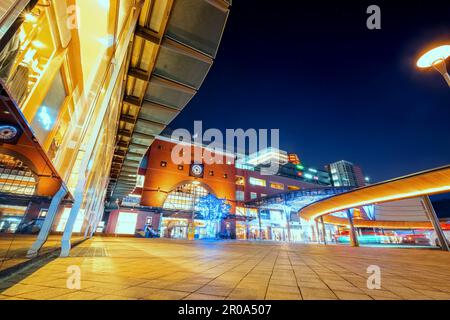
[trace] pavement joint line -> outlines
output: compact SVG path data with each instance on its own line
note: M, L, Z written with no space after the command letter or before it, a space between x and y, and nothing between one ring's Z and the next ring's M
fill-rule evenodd
M277 255L273 263L270 276L268 281L268 285L267 285L265 293L264 299L265 301L267 297L267 293L270 285L271 278L272 280L273 272L274 268L276 264L276 262L278 259L280 252L278 249Z
M249 274L258 266L261 261L271 253L271 251L267 251L267 252L264 256L259 259L257 263L247 272L246 273L239 281L234 287L230 293L226 298L228 298L238 286L248 274ZM268 287L270 283L270 278L267 286Z
M291 268L293 271L294 276L296 281L297 287L298 289L302 300L304 300L303 294L302 294L300 286L298 284L298 279L293 267L291 258L289 254L289 251L288 254L287 254L289 262L290 262Z
M204 285L195 291L193 292L196 293L201 293L198 291L205 287L213 281L218 278L222 275L229 271L229 270L234 268L235 267L231 267L231 268L224 272L218 276L214 278ZM235 288L235 286L226 297L227 299L229 296ZM244 256L246 256L244 252L243 254L239 255L239 257ZM251 259L252 258L249 258L244 261L247 261ZM207 270L209 270L215 267L215 266L211 268ZM219 263L218 265L220 265Z
M321 278L320 276L315 270L311 268L311 269L319 278L327 287L333 294L338 300L341 300L336 294L334 291L334 290L331 289L327 283L322 280L322 276ZM297 257L298 255L300 259L299 253L296 253Z
M410 279L403 277L405 276L401 273L395 273L395 277L403 279L410 280ZM419 292L413 288L406 285L401 285L404 287L414 291L419 295L422 294ZM383 288L383 290L387 291L393 294L398 296L398 294L392 291L387 288ZM427 295L422 293L424 295L429 298L433 298ZM354 273L353 271L347 268L345 269L350 271Z

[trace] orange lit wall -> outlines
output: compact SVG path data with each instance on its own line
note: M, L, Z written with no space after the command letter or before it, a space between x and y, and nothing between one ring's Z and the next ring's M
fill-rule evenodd
M141 202L142 206L162 207L168 193L181 184L196 180L200 182L216 196L223 199L227 199L232 207L231 213L235 213L235 193L236 189L235 182L235 178L236 170L233 164L227 164L227 162L233 159L224 157L224 164L204 164L204 174L203 178L196 178L189 176L190 164L184 164L182 170L171 160L171 156L174 143L161 140L155 140L148 152L148 163L145 178L145 182L142 194ZM192 155L195 148L204 149L201 147L191 147ZM167 163L166 167L160 166L163 161ZM215 175L210 176L211 170Z
M36 189L35 196L52 196L57 192L61 185L61 179L58 177L53 175L52 169L46 160L42 150L37 147L35 142L31 141L25 132L19 140L18 143L14 145L10 144L4 144L0 147L3 148L2 153L6 153L21 160L33 170L39 177L39 182Z

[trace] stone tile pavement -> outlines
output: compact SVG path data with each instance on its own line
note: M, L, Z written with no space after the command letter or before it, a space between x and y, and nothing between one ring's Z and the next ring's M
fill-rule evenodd
M194 242L158 239L112 238L97 237L76 247L69 258L58 258L39 268L17 274L0 282L0 299L114 300L137 299L181 299L210 300L224 299L313 300L432 299L450 299L450 253L425 249L405 249L334 246L227 241L217 242L198 241ZM373 290L367 289L367 268L371 265L378 265L381 271L381 288ZM67 289L67 268L71 266L78 266L81 271L81 287L77 289Z

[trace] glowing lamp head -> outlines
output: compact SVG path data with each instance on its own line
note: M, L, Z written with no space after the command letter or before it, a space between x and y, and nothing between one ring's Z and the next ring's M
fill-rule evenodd
M446 60L450 55L450 45L444 45L433 49L427 52L423 55L421 56L417 62L417 66L420 68L428 68L433 66L434 65Z

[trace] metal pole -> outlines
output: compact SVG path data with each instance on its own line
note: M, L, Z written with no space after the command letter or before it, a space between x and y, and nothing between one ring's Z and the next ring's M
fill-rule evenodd
M164 237L162 233L162 229L163 217L163 211L162 209L160 213L159 211L160 216L159 214L158 229L159 237L162 238Z
M284 205L284 210L286 218L287 224L288 241L289 242L291 242L291 235L290 222L291 224L290 214L291 212L289 207L285 206Z
M36 257L44 243L46 242L56 215L58 211L61 201L68 192L63 182L58 192L54 195L49 208L43 224L41 228L37 238L27 253L27 257L30 258Z
M439 72L444 78L450 88L450 76L448 72L447 71L446 64L445 60L441 60L436 63L433 64L433 68Z
M350 209L348 209L347 212L347 216L349 221L350 231L350 239L351 245L355 247L359 247L359 243L358 239L353 222L352 214L351 213Z
M258 211L259 227L259 237L261 241L262 239L262 228L261 215L261 211L258 207Z
M318 221L319 220L315 219L316 233L316 239L317 243L321 243L320 231L319 230Z
M326 232L325 225L323 220L323 216L320 216L320 221L322 225L322 234L323 242L326 246L327 242L326 237Z
M438 218L431 202L428 196L424 196L422 200L422 203L427 214L431 222L436 233L438 239L441 246L441 250L446 251L450 251L449 245L444 233L442 229Z

